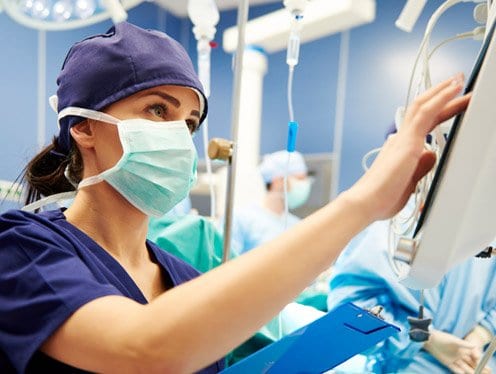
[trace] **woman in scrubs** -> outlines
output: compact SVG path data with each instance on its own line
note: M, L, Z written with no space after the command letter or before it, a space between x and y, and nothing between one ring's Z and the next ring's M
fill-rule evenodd
M223 356L249 337L298 294L334 261L348 241L372 222L392 216L403 206L417 182L434 164L434 156L423 148L425 136L437 125L465 108L469 97L457 97L463 85L461 75L449 79L419 97L407 113L401 131L386 143L370 170L353 186L328 205L277 239L201 276L191 267L146 240L148 216L163 214L186 196L195 177L196 155L190 133L195 131L206 114L207 103L189 58L177 42L160 32L144 30L127 23L120 23L104 34L91 37L74 45L69 52L57 81L58 107L60 131L51 144L32 160L25 171L30 201L63 192L77 191L74 202L68 209L41 212L9 211L0 217L0 372L7 372L128 372L217 372L223 368Z

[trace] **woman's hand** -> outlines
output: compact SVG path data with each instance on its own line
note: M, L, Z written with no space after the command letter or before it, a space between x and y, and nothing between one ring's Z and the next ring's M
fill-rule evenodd
M389 218L397 213L404 206L419 180L432 168L435 162L435 155L424 148L425 137L439 124L462 111L468 106L470 95L456 97L463 88L463 74L458 75L437 85L418 97L409 107L405 115L404 121L396 135L389 137L370 169L347 192L348 198L360 202L371 221Z

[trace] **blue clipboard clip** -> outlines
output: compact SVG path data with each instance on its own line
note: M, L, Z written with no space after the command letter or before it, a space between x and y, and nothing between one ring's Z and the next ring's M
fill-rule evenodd
M369 312L350 303L348 303L336 308L317 320L301 328L255 353L223 371L222 373L234 374L239 373L322 373L335 367L357 354L399 332L399 328L380 319Z

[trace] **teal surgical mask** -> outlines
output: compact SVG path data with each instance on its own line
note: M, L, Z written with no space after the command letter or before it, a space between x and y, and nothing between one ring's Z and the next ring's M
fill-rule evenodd
M290 189L287 194L287 201L289 209L294 209L299 207L305 204L309 197L312 183L311 184L311 179L307 178L302 180L296 179L291 179Z
M187 196L192 186L196 182L197 166L197 153L185 121L177 121L157 122L144 119L133 119L119 120L105 113L81 108L69 107L60 112L59 119L66 116L75 115L117 125L120 140L123 149L123 153L119 161L111 168L97 175L83 179L78 185L79 189L105 181L113 187L127 200L134 206L149 216L160 216L166 213Z

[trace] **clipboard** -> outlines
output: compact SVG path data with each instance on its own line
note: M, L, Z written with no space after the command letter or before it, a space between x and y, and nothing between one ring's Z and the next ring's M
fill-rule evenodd
M340 306L310 324L299 329L278 341L277 341L221 372L226 374L247 373L321 373L331 369L379 342L399 332L399 328L382 320L365 310L358 307L351 303L347 303Z

